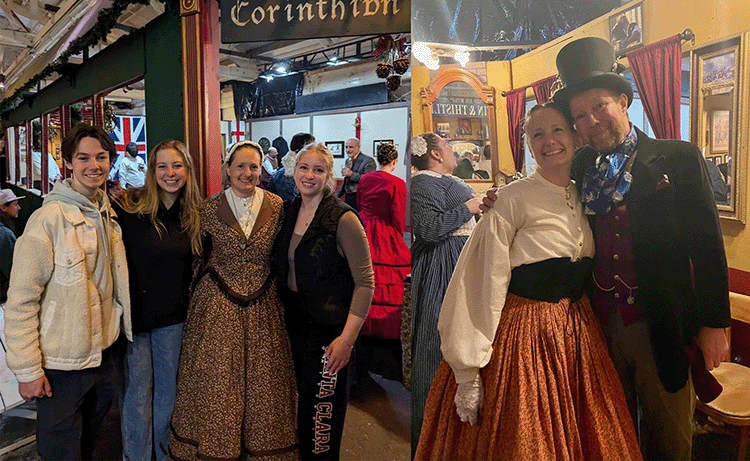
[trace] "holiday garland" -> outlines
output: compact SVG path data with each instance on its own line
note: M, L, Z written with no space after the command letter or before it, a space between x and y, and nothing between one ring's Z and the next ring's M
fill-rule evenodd
M67 64L70 57L78 54L102 41L106 42L106 38L108 34L116 24L118 19L125 9L131 4L141 4L146 5L150 4L150 0L114 0L112 7L101 10L98 14L97 21L87 33L71 42L67 50L60 55L57 59L48 65L41 71L28 80L24 85L19 88L10 96L5 98L0 104L0 112L3 112L10 107L12 103L26 91L30 89L40 81L46 78L56 72L60 72Z
M373 56L380 57L383 62L379 63L376 68L376 74L379 78L387 79L386 85L391 91L395 91L401 86L401 76L407 71L409 67L407 38L394 39L389 33L380 37L377 42L377 47L373 52ZM391 75L394 71L396 73Z

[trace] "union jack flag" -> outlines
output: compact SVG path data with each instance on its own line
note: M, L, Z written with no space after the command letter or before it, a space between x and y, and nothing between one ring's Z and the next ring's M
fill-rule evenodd
M110 179L115 179L118 164L123 155L125 155L125 147L128 143L132 142L136 143L138 150L138 156L146 160L146 139L145 116L121 116L115 115L115 129L110 135L115 144L118 155L116 160L112 167L110 175Z

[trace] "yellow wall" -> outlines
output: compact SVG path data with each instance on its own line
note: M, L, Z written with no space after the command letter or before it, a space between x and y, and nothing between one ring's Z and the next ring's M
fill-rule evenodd
M709 2L704 0L645 0L643 4L644 34L644 43L652 43L674 35L689 27L695 34L695 46L688 42L683 42L683 52L724 37L734 35L750 29L750 0L717 0ZM572 39L588 36L598 36L609 40L609 17L638 3L634 1L563 36L513 60L511 66L514 87L524 86L556 73L555 60L558 51ZM750 232L742 223L722 219L721 222L729 266L750 273ZM627 60L620 60L623 64L627 65ZM750 196L750 186L746 190Z
M683 51L688 51L692 48L725 36L733 35L750 29L750 3L746 0L643 0L644 43L652 43L677 34L688 28L695 33L695 46L688 42L683 42ZM513 82L516 87L529 84L556 73L555 60L557 53L565 44L574 39L589 36L598 36L609 40L609 17L636 5L641 0L636 0L592 21L565 35L513 60L512 64ZM628 60L621 60L626 66Z
M510 68L510 61L495 61L486 63L487 71L487 83L496 89L496 113L498 148L500 154L499 159L499 169L508 176L512 176L515 172L515 166L510 151L510 146L508 138L508 123L507 108L505 99L501 92L513 89Z
M688 28L695 32L695 45L683 41L683 51L687 51L718 39L750 30L750 0L643 0L644 43L652 43L677 34ZM487 83L496 88L497 117L500 163L501 171L513 172L513 164L508 141L506 101L501 95L502 91L527 85L556 73L555 58L558 52L565 44L574 39L587 36L596 36L609 39L609 17L636 5L641 0L636 0L584 25L577 29L511 61L487 62ZM741 223L722 219L721 223L730 267L750 273L750 231ZM413 130L416 135L422 130L422 116L418 91L429 84L429 70L422 66L416 66L412 72L412 87L415 93L412 99L412 111ZM747 202L750 207L750 187L746 187L748 198ZM748 65L750 56L746 56L744 65ZM750 126L745 126L744 130L750 130ZM530 88L527 96L532 97ZM627 65L627 61L623 59L622 63ZM750 208L746 213L750 217Z
M430 80L429 69L422 65L414 66L420 62L412 58L411 83L412 92L411 99L411 120L412 136L416 136L424 132L424 119L421 104L421 89L429 86Z

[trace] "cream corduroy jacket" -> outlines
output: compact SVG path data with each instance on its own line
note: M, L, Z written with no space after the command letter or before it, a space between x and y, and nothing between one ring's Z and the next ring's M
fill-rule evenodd
M77 370L99 366L103 350L115 340L112 326L121 320L120 329L132 342L128 276L127 265L120 227L109 212L105 215L109 231L103 236L110 241L105 256L111 266L114 288L113 309L103 311L97 287L92 280L92 273L104 249L98 247L97 226L94 213L99 213L98 208L81 206L63 184L55 187L55 199L35 212L30 219L22 236L17 240L5 313L5 331L8 349L6 359L8 366L16 375L19 382L29 382L43 377L43 368L59 370ZM111 330L103 332L103 325Z

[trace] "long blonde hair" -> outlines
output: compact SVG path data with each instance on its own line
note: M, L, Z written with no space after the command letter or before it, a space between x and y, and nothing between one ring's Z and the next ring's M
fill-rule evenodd
M136 214L140 216L148 215L152 224L156 229L160 237L164 237L162 233L166 228L158 216L158 212L161 201L160 196L160 190L155 175L158 150L172 149L178 152L187 171L185 184L180 192L180 215L181 227L188 234L191 244L191 250L194 255L200 254L202 250L200 238L200 225L199 212L203 201L195 176L195 170L191 156L183 143L175 140L164 140L153 148L149 154L146 174L145 187L125 190L117 200L126 212Z

